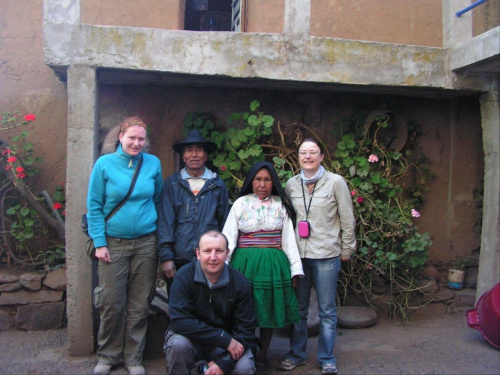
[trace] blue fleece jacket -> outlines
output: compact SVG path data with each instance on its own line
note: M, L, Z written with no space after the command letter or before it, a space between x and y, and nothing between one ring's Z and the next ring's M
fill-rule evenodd
M159 201L163 183L160 161L157 157L146 153L142 153L144 160L133 191L131 195L126 202L113 216L106 224L105 217L126 195L129 189L140 155L132 156L125 153L119 145L117 152L102 156L97 160L90 177L87 201L89 233L93 239L95 247L107 246L106 235L128 239L137 238L156 231L157 214L156 205Z

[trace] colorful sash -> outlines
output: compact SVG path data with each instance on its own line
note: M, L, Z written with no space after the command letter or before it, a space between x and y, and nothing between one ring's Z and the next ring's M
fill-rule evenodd
M281 230L275 230L271 231L261 231L257 232L245 233L239 232L237 247L242 248L256 247L257 248L274 248L281 249L282 238L281 234Z

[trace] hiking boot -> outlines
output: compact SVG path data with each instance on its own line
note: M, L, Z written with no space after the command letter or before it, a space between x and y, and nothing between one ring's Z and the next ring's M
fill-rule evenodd
M134 365L130 366L127 366L128 371L130 375L145 375L145 370L143 366L141 365Z
M285 371L289 371L293 369L298 366L302 366L305 365L306 362L305 361L299 362L295 362L288 358L287 358L281 362L278 367L278 370Z
M110 365L98 362L93 371L93 374L96 375L108 375L110 372L112 366Z
M321 366L322 374L328 374L333 375L337 374L337 369L335 365L331 364L325 364Z

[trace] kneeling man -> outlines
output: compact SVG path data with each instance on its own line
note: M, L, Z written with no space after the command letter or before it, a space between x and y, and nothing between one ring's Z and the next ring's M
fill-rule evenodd
M246 375L255 373L253 354L256 348L254 308L251 287L246 277L225 263L229 253L227 239L221 232L211 230L200 237L196 255L197 259L180 269L174 279L169 300L170 327L166 334L164 350L166 355L168 374L189 374L196 361L205 360L209 366L204 375L240 374Z

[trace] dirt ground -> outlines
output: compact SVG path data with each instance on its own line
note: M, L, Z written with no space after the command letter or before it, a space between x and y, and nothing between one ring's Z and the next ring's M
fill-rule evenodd
M487 343L479 331L468 327L465 318L465 310L440 316L423 314L411 322L406 324L396 320L380 319L375 326L363 329L339 329L335 349L339 374L467 374L496 375L500 374L500 352ZM91 374L96 361L96 356L75 358L68 356L67 329L31 332L15 331L0 332L0 374ZM271 363L269 375L286 375L287 373L275 370L276 366L285 356L289 346L286 331L281 330L275 334L271 346L270 355ZM322 374L315 358L317 337L311 337L308 344L309 358L307 364L290 371L287 375L307 374ZM165 374L165 360L161 358L156 360L146 360L144 364L148 374ZM124 367L113 368L112 374L127 374Z

